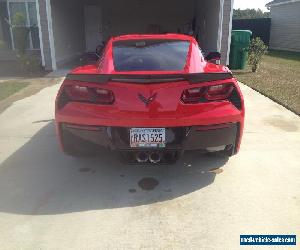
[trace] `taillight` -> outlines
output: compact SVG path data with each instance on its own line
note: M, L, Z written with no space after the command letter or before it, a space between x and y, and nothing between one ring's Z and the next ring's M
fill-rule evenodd
M89 91L87 87L76 85L67 85L64 90L71 101L89 101L90 95L89 96Z
M189 104L198 103L203 95L205 90L203 87L199 87L201 88L195 88L184 90L184 91L181 98L183 102Z
M64 89L65 92L69 100L69 101L80 102L87 102L106 105L113 104L115 99L114 96L113 92L111 90L103 89L95 87L91 87L78 85L66 85Z
M208 101L224 100L229 98L231 96L233 89L234 91L234 86L231 84L220 84L218 85L206 86L184 90L181 99L183 103L188 104L193 104Z
M219 85L209 86L206 91L204 97L205 99L210 101L219 100L223 100L229 98L234 88L233 85L229 84L223 84Z

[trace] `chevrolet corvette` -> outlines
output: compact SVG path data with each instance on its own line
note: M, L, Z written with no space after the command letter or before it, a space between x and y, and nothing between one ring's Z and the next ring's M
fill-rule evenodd
M163 164L174 163L185 151L195 150L201 153L210 152L218 152L229 157L239 152L243 131L245 114L243 96L236 80L228 68L216 63L220 58L220 53L214 52L204 56L199 44L193 37L179 34L163 34L161 35L127 35L111 38L106 45L97 63L76 68L67 75L57 95L55 115L56 129L61 148L66 153L70 155L80 155L96 151L104 147L119 152L128 163L151 164Z

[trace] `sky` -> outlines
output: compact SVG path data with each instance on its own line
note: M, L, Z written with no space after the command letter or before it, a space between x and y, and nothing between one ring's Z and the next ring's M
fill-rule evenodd
M265 11L267 11L267 8L264 6L269 2L271 2L271 0L234 0L234 8L237 9L239 8L242 9L252 8L257 9L259 8Z

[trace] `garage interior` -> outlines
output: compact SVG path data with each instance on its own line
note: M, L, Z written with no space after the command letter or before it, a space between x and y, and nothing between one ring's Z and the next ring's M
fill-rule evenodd
M156 0L149 1L143 0L51 0L51 7L55 54L56 62L59 67L79 57L86 52L94 52L97 46L103 42L106 42L110 37L125 34L136 34L175 33L192 34L198 41L205 55L212 51L220 51L221 36L220 32L221 20L220 0L166 0L162 1Z

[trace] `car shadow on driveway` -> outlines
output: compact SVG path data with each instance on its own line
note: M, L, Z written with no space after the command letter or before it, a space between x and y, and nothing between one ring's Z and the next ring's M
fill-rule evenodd
M139 206L174 199L201 189L213 183L218 169L225 165L228 159L220 157L202 156L196 153L186 153L175 165L165 166L147 166L125 165L121 163L115 153L104 151L94 158L76 158L67 156L60 152L55 135L53 121L40 130L31 140L14 153L0 165L0 212L31 215L60 214L84 211ZM152 190L144 190L151 189L151 182L153 185ZM153 179L143 179L149 177Z

